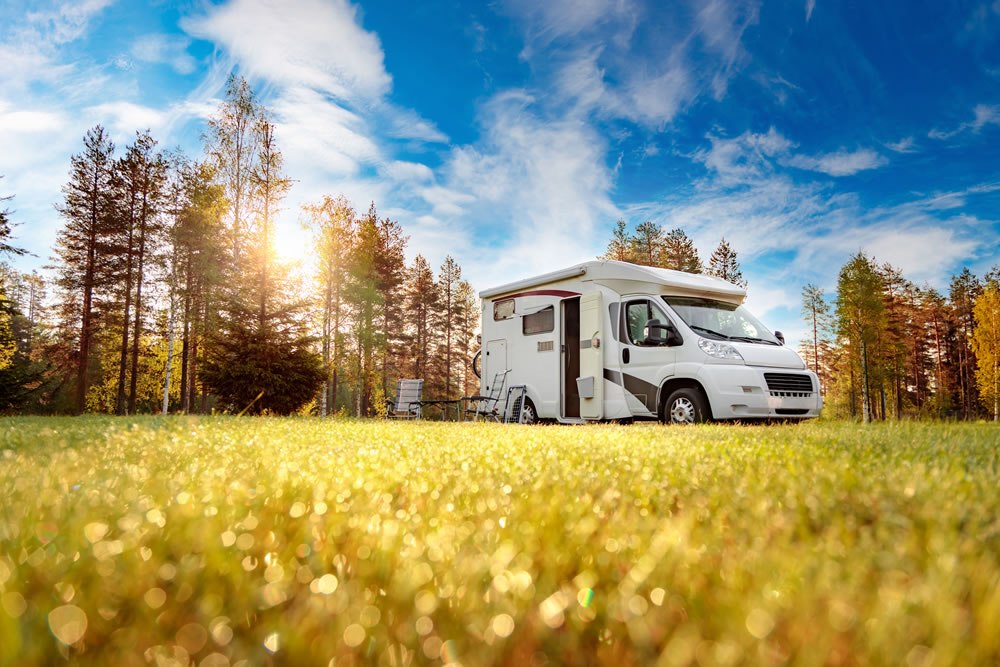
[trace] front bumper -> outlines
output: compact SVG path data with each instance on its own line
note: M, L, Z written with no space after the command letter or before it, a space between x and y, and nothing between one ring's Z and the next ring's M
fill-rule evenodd
M699 370L698 378L707 392L713 419L778 418L805 419L818 417L823 405L818 378L813 371L740 365L718 364L706 364ZM773 391L769 389L764 373L807 375L811 379L812 392Z

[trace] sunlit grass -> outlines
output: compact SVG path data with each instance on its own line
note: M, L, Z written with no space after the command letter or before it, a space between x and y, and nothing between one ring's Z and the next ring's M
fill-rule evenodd
M1000 661L1000 430L992 425L848 425L662 427L657 425L558 427L223 418L89 419L10 419L0 422L0 664L50 665L69 657L80 664L373 664L699 664L994 664Z

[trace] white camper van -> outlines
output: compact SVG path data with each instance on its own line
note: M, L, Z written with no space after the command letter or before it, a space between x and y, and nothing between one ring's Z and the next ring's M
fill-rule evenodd
M818 417L823 406L817 376L806 368L803 360L743 307L745 289L714 277L600 259L480 292L482 303L481 394L507 393L510 386L523 386L526 398L507 409L518 409L522 422L549 419L565 423L636 418L654 418L679 424L714 419L799 418Z

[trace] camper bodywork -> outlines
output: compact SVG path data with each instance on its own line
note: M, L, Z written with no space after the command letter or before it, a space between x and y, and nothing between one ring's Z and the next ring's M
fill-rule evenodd
M654 418L681 422L705 419L806 418L818 416L823 405L818 380L795 351L783 345L741 306L747 291L718 278L601 259L482 291L482 347L481 394L488 395L496 378L508 369L505 385L526 387L525 417L572 423L635 418Z

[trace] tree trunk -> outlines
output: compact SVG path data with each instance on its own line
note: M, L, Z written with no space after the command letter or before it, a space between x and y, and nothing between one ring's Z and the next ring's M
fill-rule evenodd
M863 420L865 424L870 423L871 419L870 389L869 384L869 375L867 355L867 344L862 336L862 371L863 375L862 394L862 398Z
M95 165L94 184L91 193L91 218L87 251L87 262L84 281L84 295L82 313L81 333L77 373L77 383L76 410L77 414L82 414L86 406L86 396L88 388L88 366L91 343L91 318L93 290L95 280L97 233L99 214L98 209L100 169L99 165Z
M131 302L133 260L134 212L134 195L130 203L129 220L129 227L126 268L125 301L122 321L123 325L122 337L120 349L119 372L116 399L115 415L125 415L125 388L128 352L128 337Z
M135 414L137 394L139 343L141 335L142 287L144 272L144 260L146 233L146 205L144 201L140 232L136 286L135 317L133 330L132 353L132 369L128 405L128 414Z

